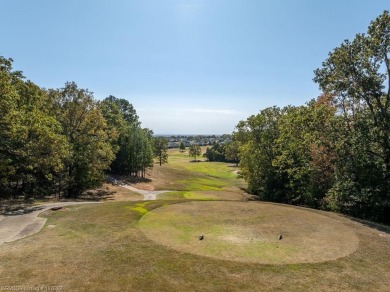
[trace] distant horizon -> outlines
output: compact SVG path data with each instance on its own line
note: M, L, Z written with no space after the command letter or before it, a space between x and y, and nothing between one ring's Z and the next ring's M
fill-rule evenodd
M267 107L273 106L302 105L321 94L317 84L313 82L314 70L319 68L330 52L346 39L351 39L358 33L365 33L371 21L390 8L388 0L367 1L363 0L323 1L272 1L258 0L236 1L213 0L121 1L88 0L82 1L70 0L8 1L0 0L0 24L3 28L0 55L14 60L14 70L22 70L27 79L44 88L62 88L67 81L75 81L79 87L91 90L98 101L110 95L128 100L135 108L143 126L159 133L232 133L239 122Z
M154 133L153 136L169 136L167 137L174 136L214 136L212 135L217 136L230 135L233 133L217 134L162 134Z

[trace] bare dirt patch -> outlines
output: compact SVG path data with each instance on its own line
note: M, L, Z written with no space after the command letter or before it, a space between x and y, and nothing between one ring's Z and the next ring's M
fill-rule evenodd
M144 215L140 221L140 227L148 238L158 243L176 250L208 257L245 262L273 264L312 263L333 260L347 256L357 249L359 241L352 229L343 224L344 218L331 218L323 214L302 208L256 202L191 202L166 206L154 210ZM204 235L204 240L199 240L199 235ZM280 234L284 235L282 239L277 239Z
M143 200L143 195L137 193L128 189L124 188L121 186L110 184L104 184L104 186L107 190L111 192L112 194L111 198L108 200L113 201L138 201Z

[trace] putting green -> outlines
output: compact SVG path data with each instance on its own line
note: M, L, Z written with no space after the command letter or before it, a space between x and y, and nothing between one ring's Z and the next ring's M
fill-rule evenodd
M165 206L146 213L140 220L140 228L148 238L162 245L178 251L209 257L245 262L270 264L309 263L332 260L349 255L358 248L358 239L353 231L339 220L306 209L275 204L254 202L210 201L206 202L195 201ZM204 235L204 240L199 240L199 235ZM279 234L283 236L282 240L277 239Z

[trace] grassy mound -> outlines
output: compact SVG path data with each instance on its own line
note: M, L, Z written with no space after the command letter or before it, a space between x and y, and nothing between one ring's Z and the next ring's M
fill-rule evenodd
M352 230L336 220L306 209L255 202L215 202L193 202L171 205L156 209L146 214L140 221L140 227L148 238L167 247L180 251L215 258L258 263L271 264L311 263L332 260L347 256L358 248L358 238ZM198 240L199 235L204 235L204 240ZM282 240L277 239L279 234L283 235Z
M63 291L252 291L387 291L390 267L390 237L388 232L371 228L331 213L324 214L328 221L335 223L335 228L343 224L357 235L359 242L357 250L348 256L331 261L306 264L266 265L256 263L232 261L216 258L200 256L192 253L182 252L164 246L147 238L139 227L140 218L164 209L178 202L172 201L154 201L150 202L118 202L90 205L67 207L55 212L50 211L42 215L48 218L46 226L38 234L10 243L0 245L0 284L4 286L63 286ZM205 237L204 242L195 244L208 244L211 235L203 230ZM286 233L283 241L291 240L291 235ZM180 203L177 207L192 206ZM225 223L239 226L236 222ZM270 239L275 240L273 231ZM230 202L232 207L238 202ZM237 248L238 243L230 245ZM214 204L218 202L202 202Z

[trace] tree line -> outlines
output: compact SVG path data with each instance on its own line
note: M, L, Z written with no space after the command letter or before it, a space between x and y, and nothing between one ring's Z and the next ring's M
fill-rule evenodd
M320 68L316 70L314 80L323 92L322 96L302 106L273 107L267 108L239 123L234 134L234 141L240 144L239 151L241 176L247 180L249 191L265 200L337 211L357 217L389 223L390 203L390 45L390 14L386 11L371 23L366 34L359 34L351 41L347 40L331 52Z
M86 190L101 185L105 178L105 172L109 170L115 173L143 177L147 168L152 167L155 154L152 130L142 128L135 110L131 104L126 100L110 96L101 101L95 99L92 92L78 87L75 82L67 82L62 89L45 89L24 78L22 72L13 70L12 66L13 60L0 56L0 198L25 197L41 197L52 194L62 197L76 197Z

